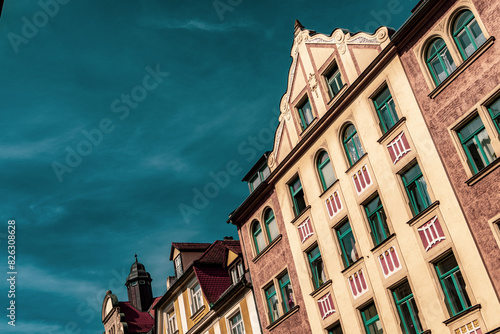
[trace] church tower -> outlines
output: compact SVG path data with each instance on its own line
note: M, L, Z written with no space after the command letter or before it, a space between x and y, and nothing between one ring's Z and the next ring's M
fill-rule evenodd
M149 273L145 270L145 266L137 261L137 255L135 255L135 261L132 265L128 276L125 284L127 288L128 293L128 297L130 304L138 310L142 312L147 312L153 301L153 297L151 283L152 279Z

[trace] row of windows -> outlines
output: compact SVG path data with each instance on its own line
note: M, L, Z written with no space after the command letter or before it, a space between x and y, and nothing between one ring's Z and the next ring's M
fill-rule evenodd
M240 312L237 312L235 315L230 317L228 323L229 321L230 334L245 334L243 319ZM178 330L176 317L175 310L172 308L166 315L166 334L175 334L179 332Z
M433 264L445 298L445 303L450 315L454 316L466 310L472 306L470 299L466 291L466 284L454 255L451 253L443 259ZM417 304L409 283L407 280L394 288L390 291L396 307L400 321L401 331L406 334L422 334L424 330L421 322ZM374 302L373 301L359 309L359 313L363 324L364 330L367 334L382 334L384 330ZM328 330L328 334L342 334L343 332L340 324L335 324L332 328Z
M480 46L487 41L476 19L470 10L464 10L458 14L452 27L451 35L464 61L472 55ZM457 67L451 54L446 44L442 38L437 38L432 41L427 48L426 55L426 63L436 85L441 84Z

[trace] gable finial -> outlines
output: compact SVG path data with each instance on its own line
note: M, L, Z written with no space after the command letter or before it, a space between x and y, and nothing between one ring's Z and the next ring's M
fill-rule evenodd
M298 33L304 29L304 27L298 19L295 20L294 30L294 34L296 37Z
M135 261L137 264L138 260L137 255L135 252Z

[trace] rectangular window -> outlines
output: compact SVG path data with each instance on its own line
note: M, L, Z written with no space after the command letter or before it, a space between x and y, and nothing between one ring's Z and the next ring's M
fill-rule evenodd
M380 125L383 133L385 133L395 125L399 120L396 110L395 106L394 101L388 87L385 87L374 99L373 101L377 111L378 116L380 121Z
M230 326L230 333L233 334L243 334L245 333L243 320L241 314L239 312L229 320Z
M371 231L372 238L375 245L378 245L390 236L389 229L387 223L387 218L381 201L379 196L377 196L366 205L365 204L365 209L369 223Z
M168 334L173 334L177 332L177 325L175 313L175 310L171 310L167 315L167 318Z
M190 288L191 302L191 314L195 314L203 305L202 292L199 284L197 283L192 287Z
M288 273L283 274L278 280L280 288L281 295L283 299L283 309L284 313L288 312L289 310L295 306L294 297L293 292Z
M496 159L496 155L492 147L490 138L485 128L481 119L478 115L464 126L459 129L457 133L467 157L467 161L469 166L475 174L490 164L494 160Z
M331 98L335 97L343 87L343 83L341 78L341 74L337 65L335 65L328 73L325 78L326 78L328 88L330 97Z
M231 274L232 283L235 284L239 282L241 278L244 274L243 266L241 262L232 268L230 272Z
M318 245L316 247L307 253L307 255L311 270L314 289L316 289L323 285L326 280L326 276L324 271L324 267Z
M373 302L364 308L360 310L363 322L364 327L367 334L382 334L383 332L382 326L374 303Z
M420 168L418 164L416 164L412 167L402 175L402 179L408 196L409 197L411 209L414 217L425 209L431 204L431 200L427 191L427 185Z
M293 205L294 211L296 216L303 212L306 207L304 196L304 194L301 183L299 178L298 177L289 185L291 194L293 201Z
M280 317L279 302L274 284L264 290L266 291L265 292L269 313L269 317L270 323L272 323L278 319Z
M174 269L176 278L178 278L183 274L183 270L182 263L181 255L179 254L174 260Z
M453 254L451 254L434 265L445 296L446 305L452 317L469 308L471 303L466 291L466 285L460 269L456 260Z
M500 98L497 98L492 104L488 106L488 110L492 118L498 132L500 133Z
M267 178L270 174L270 170L267 164L267 162L259 171L260 176L262 181L266 180Z
M307 125L311 124L314 118L313 115L311 105L308 98L306 98L306 100L300 104L297 109L298 109L302 130L304 130L309 126Z
M359 257L357 251L354 238L351 227L348 221L341 226L336 230L336 233L341 247L342 257L343 263L346 268L353 264Z
M343 334L343 332L340 324L337 325L332 328L328 330L328 334Z
M401 321L401 326L403 333L408 334L420 334L422 331L422 327L419 318L419 312L414 298L409 284L407 281L392 291L393 296L396 304Z

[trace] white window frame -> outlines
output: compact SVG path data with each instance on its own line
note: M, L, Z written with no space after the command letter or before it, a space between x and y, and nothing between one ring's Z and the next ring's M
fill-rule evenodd
M239 332L233 330L239 327L241 328L242 332L242 334L245 334L245 328L244 323L243 316L240 309L237 310L237 311L227 318L228 322L228 327L230 330L230 334L236 334ZM240 317L240 321L233 325L232 320L232 319L238 315L239 313Z
M175 311L174 307L173 309L169 309L166 313L166 324L167 334L173 334L178 333L177 322Z
M230 271L232 282L234 284L238 283L240 281L244 274L244 271L242 262L239 262L238 264L233 267Z
M177 280L183 273L182 262L181 254L179 254L174 260L174 269Z
M200 310L203 306L203 300L201 287L199 283L200 282L195 281L189 288L191 314L193 315ZM198 291L194 292L197 286L198 286ZM195 303L199 305L195 308Z

